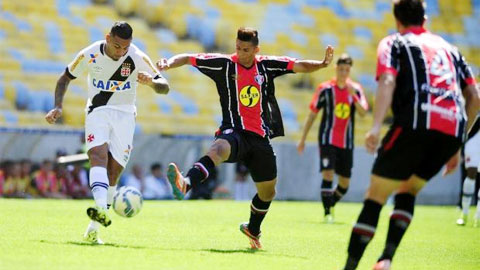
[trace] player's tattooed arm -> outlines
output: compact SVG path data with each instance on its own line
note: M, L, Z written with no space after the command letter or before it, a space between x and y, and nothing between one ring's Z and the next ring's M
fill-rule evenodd
M313 72L326 67L332 62L334 54L334 48L330 45L326 48L325 52L325 56L323 61L313 60L299 60L295 61L293 68L294 73L308 73Z
M172 68L175 68L188 64L191 56L193 55L189 54L179 54L167 59L163 58L159 60L156 64L157 68L161 71L165 71Z
M45 118L48 123L52 124L54 123L61 117L62 113L63 99L69 84L72 79L64 72L58 80L56 85L55 94L55 108L48 112Z
M467 117L467 130L471 130L470 129L473 125L480 108L480 86L478 85L473 84L471 85L467 85L463 90L463 94L465 98L465 106Z
M167 94L169 91L169 86L168 81L164 78L160 76L153 78L149 73L141 71L140 70L137 77L137 81L142 84L150 86L157 94Z

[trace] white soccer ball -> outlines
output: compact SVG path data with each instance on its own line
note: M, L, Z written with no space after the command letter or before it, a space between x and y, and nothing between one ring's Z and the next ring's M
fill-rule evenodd
M143 202L142 194L136 188L129 186L122 186L117 192L114 197L113 204L113 208L115 212L119 215L123 217L132 217L138 214L142 208Z

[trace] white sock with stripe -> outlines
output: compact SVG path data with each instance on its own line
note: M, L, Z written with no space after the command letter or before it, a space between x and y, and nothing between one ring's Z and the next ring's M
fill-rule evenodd
M95 201L96 205L104 209L107 209L107 192L109 185L108 177L106 168L98 166L90 168L90 185L92 192L93 197Z
M472 179L468 177L466 177L463 184L462 206L462 208L463 214L468 215L469 211L469 207L471 206L471 201L474 193L475 185L475 179Z

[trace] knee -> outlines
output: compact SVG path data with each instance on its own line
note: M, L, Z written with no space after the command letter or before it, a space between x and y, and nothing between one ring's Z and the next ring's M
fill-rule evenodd
M100 148L101 149L92 148L88 153L89 159L91 163L91 166L101 166L106 167L108 159L108 155L107 152Z
M222 162L227 159L229 154L230 148L228 142L222 141L217 141L210 149L208 153L208 154L212 160L216 163L218 163Z
M276 194L276 190L275 188L271 188L273 189L265 190L263 191L258 193L258 195L261 200L266 202L271 201L275 198Z

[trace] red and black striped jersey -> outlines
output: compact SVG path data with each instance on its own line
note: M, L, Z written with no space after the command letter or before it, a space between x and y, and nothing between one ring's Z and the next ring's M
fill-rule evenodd
M335 79L321 83L317 88L310 104L310 110L316 114L320 109L324 109L318 135L320 145L332 145L344 149L354 149L354 144L355 102L359 102L367 111L368 105L361 85L349 79L347 81L355 90L355 95L350 94L346 86L343 88L339 88Z
M392 109L394 117L394 125L404 126L416 130L435 130L445 134L461 138L465 135L466 119L462 89L469 84L475 84L475 80L471 69L457 49L442 38L427 31L422 27L411 27L402 33L397 33L386 37L379 44L377 54L377 79L384 73L390 73L396 76L396 84L392 104Z
M284 136L283 125L279 108L274 95L275 94L274 79L279 76L289 73L293 73L293 67L295 59L287 57L263 56L256 56L253 65L248 68L241 65L236 54L231 55L217 54L198 54L190 57L190 64L209 77L215 82L220 99L222 111L222 122L219 130L232 129L249 131L264 137L269 137Z

